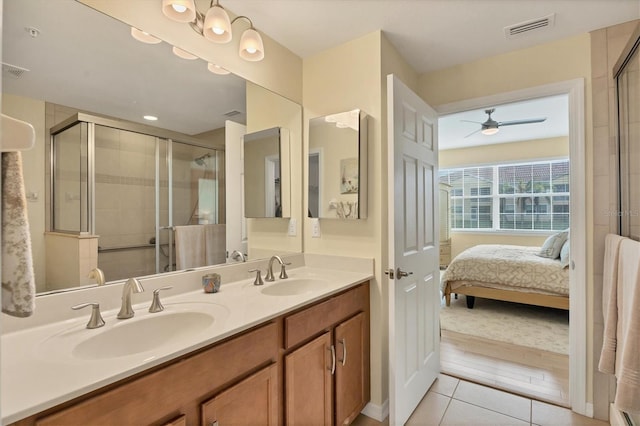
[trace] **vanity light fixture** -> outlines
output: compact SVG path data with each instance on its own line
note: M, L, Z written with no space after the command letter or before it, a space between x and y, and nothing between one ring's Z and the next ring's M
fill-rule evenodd
M255 29L251 20L245 16L239 16L231 20L225 9L220 5L218 0L211 0L210 7L204 15L196 9L194 0L162 0L162 11L166 17L177 22L189 23L192 29L208 40L218 43L228 43L232 38L232 26L238 19L246 19L249 23L249 28L244 31L241 37L239 45L239 56L243 59L249 61L261 61L264 57L264 46L262 38Z
M146 32L140 30L134 27L131 27L131 36L135 39L141 42L148 44L156 44L161 43L161 40L153 36Z
M222 75L226 75L231 73L227 70L216 64L210 63L208 63L207 67L209 71L215 74Z
M189 60L193 60L198 59L198 57L177 47L174 46L172 49L173 53L177 56L183 59Z

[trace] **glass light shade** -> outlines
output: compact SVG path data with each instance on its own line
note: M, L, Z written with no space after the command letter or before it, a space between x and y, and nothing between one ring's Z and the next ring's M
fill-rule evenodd
M204 23L203 34L208 40L218 43L228 43L232 38L231 24L229 16L223 8L217 5L215 5L207 11Z
M259 33L255 29L252 28L245 30L241 38L239 52L240 57L248 61L261 61L264 57L264 48L262 39Z
M210 63L209 62L207 67L209 71L215 74L222 75L226 75L231 73L227 70L223 68L216 64Z
M141 42L149 44L156 44L161 43L162 40L159 39L153 36L146 32L140 30L134 27L131 27L131 36L135 39Z
M495 134L499 132L499 128L497 127L492 127L481 130L483 131L480 132L485 135L491 135Z
M177 56L183 59L190 60L194 60L198 58L197 56L183 50L174 46L172 49L173 53Z
M194 0L162 0L162 11L165 16L174 21L185 23L196 21L196 9Z

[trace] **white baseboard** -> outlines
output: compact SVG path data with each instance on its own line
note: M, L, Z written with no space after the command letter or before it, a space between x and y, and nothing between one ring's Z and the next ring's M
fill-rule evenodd
M379 422L383 422L387 418L389 414L389 403L388 399L383 402L383 404L381 405L374 404L371 402L368 403L361 412L363 414Z

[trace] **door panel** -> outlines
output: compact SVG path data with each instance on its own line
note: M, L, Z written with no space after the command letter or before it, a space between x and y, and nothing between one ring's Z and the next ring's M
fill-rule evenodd
M439 300L439 263L438 230L438 200L436 196L437 172L437 113L396 78L391 74L387 80L388 99L389 203L389 269L394 271L394 278L389 283L390 424L403 425L427 391L439 373L439 324L438 320ZM407 273L403 277L399 272Z

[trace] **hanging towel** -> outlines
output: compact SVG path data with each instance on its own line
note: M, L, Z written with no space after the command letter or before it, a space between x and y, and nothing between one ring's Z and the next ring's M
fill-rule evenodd
M203 225L190 225L188 226L175 226L175 233L176 257L176 269L179 270L203 266L205 265L206 257L205 233Z
M205 254L206 265L211 265L225 263L226 261L226 225L222 224L211 224L207 225L204 225L205 233Z
M21 152L4 152L2 156L2 193L1 197L2 225L1 235L2 257L2 311L7 314L18 317L29 317L35 309L35 285L31 245L22 167Z
M615 367L617 339L616 335L618 323L618 310L617 306L618 298L617 294L618 276L618 263L620 243L627 238L614 234L608 234L605 238L605 251L603 271L603 292L602 296L603 302L604 330L603 340L599 364L598 367L601 372L611 374L615 374Z
M617 409L631 413L640 414L640 242L629 239L621 241L618 266L618 321L617 344L615 372L617 380L617 386L614 404Z

